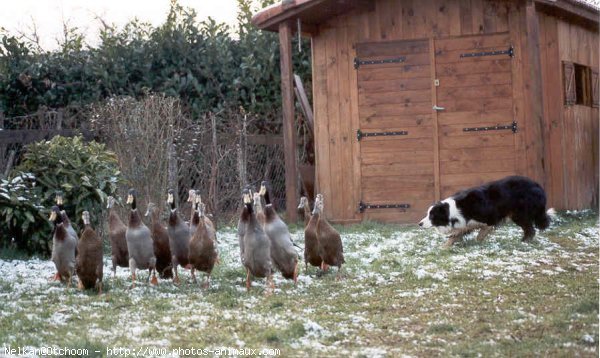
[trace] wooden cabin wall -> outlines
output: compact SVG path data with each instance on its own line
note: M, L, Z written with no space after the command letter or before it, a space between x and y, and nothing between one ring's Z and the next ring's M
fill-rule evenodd
M328 218L338 222L358 221L364 218L356 209L361 198L361 180L360 147L355 135L358 128L358 105L357 74L352 61L355 56L354 44L358 42L438 38L480 34L509 33L514 44L518 66L522 64L521 44L524 40L518 29L524 27L524 2L489 0L377 0L372 11L351 13L335 18L320 26L318 34L312 37L313 51L313 86L315 121L317 188L325 197L325 212ZM516 149L526 147L526 132L525 119L524 84L520 73L513 73L514 114L520 123L519 131L515 137ZM519 172L525 173L528 165L524 155L518 166ZM535 149L536 138L530 136L531 147Z
M544 80L545 131L546 153L546 175L550 205L560 209L582 209L598 206L599 160L598 156L599 118L598 108L581 105L565 106L563 84L562 61L568 61L592 67L597 70L599 66L599 38L598 33L540 12L540 37L542 65L542 73Z

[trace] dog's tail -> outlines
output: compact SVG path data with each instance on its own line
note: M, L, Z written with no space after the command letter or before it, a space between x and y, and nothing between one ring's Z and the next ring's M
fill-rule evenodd
M542 212L539 216L535 218L535 225L538 229L543 230L547 229L550 225L550 221L556 219L557 215L555 208L551 208L546 211L547 212Z

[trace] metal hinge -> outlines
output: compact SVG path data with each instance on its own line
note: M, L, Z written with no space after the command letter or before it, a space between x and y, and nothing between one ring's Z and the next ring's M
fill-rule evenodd
M357 137L358 141L365 137L389 136L408 135L408 131L403 131L383 132L366 132L368 133L363 132L359 129L358 131L357 129Z
M397 63L401 63L405 61L407 57L401 56L399 57L380 60L360 60L359 58L355 58L354 61L354 68L357 69L362 65L369 65L382 64Z
M487 56L491 56L502 55L506 54L510 57L514 57L514 49L512 45L510 45L510 47L506 50L493 51L483 52L468 53L464 53L460 55L460 58L480 57Z
M359 204L358 209L360 213L362 213L367 209L406 209L410 208L410 204L384 204L380 205L374 204L367 204L361 201Z
M512 124L508 125L500 125L484 127L477 127L463 128L464 133L465 132L476 132L482 131L503 130L512 130L513 133L516 133L518 129L517 121L513 121Z

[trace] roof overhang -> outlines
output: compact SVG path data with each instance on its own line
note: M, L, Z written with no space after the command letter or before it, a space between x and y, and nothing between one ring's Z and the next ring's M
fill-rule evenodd
M260 29L278 32L279 24L288 22L294 24L299 21L301 22L301 31L310 34L315 34L319 25L336 16L358 9L373 9L375 0L284 0L261 10L253 16L252 23ZM570 21L579 22L588 27L597 27L600 19L600 9L583 0L534 0L537 8L547 13Z

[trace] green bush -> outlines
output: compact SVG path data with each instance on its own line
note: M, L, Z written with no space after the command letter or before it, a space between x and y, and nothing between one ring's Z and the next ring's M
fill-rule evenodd
M46 219L50 208L53 204L56 191L62 191L65 201L64 208L69 216L75 229L80 228L81 213L85 210L95 213L92 217L94 225L97 226L102 215L107 196L114 194L121 180L116 155L106 150L104 144L93 142L85 142L82 137L69 138L58 136L49 141L44 141L28 145L22 162L14 171L12 178L1 183L0 192L0 231L10 233L10 237L2 237L5 246L13 239L18 248L30 253L48 254L51 244L51 226Z

